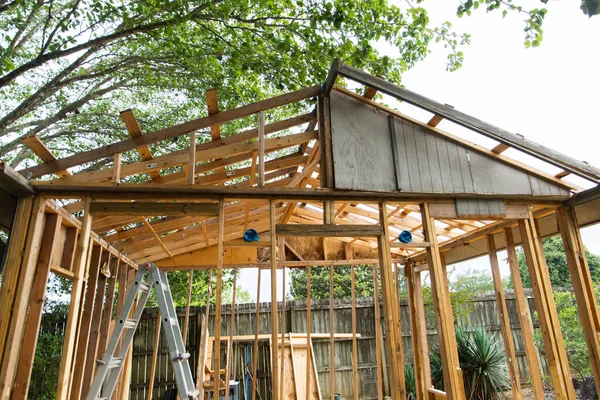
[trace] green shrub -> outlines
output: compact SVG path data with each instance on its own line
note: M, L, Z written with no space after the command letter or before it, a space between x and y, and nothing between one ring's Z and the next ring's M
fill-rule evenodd
M406 400L416 400L416 386L414 369L412 365L406 365L404 371L405 378Z
M469 399L484 400L499 399L503 397L503 392L510 388L510 383L503 346L495 335L491 335L480 326L470 333L460 327L456 327L456 337L460 366L462 370L465 392ZM432 353L430 357L432 380L434 387L444 391L443 378L443 370L439 350Z

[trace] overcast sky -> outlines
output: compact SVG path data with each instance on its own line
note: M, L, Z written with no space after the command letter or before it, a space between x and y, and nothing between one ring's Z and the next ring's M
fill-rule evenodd
M599 113L600 80L598 76L600 61L600 16L589 19L580 11L578 1L551 0L547 6L549 12L544 23L544 40L540 48L524 49L523 17L515 14L503 19L500 12L487 14L482 10L475 11L472 17L456 18L455 12L458 1L432 0L423 2L434 25L447 20L452 22L454 31L472 33L472 44L463 49L465 60L463 67L455 72L445 72L447 49L435 45L429 57L404 75L403 82L406 88L443 103L447 103L468 114L581 160L600 168L600 130L595 119ZM582 229L583 241L592 252L600 253L600 226ZM468 133L447 122L442 122L439 127L489 148L493 147L494 142ZM256 271L242 270L242 287L249 291L254 300L256 297ZM487 257L462 263L461 268L490 270ZM270 301L270 279L268 271L264 271L260 301ZM527 157L522 157L509 149L505 154L554 173L559 170L533 162ZM409 106L401 104L400 109L407 114L424 117ZM500 252L502 275L508 275L504 252ZM523 3L537 8L541 4L537 0ZM393 49L382 47L382 51L393 53Z

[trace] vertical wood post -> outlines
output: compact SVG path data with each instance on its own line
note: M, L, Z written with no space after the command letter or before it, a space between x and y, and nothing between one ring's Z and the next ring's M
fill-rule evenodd
M420 273L415 271L414 266L410 263L405 264L405 274L407 283L409 302L409 308L411 323L411 336L413 347L413 360L417 400L428 400L428 394L427 389L431 387L431 378L425 316Z
M147 395L145 400L152 400L152 398L154 387L154 383L156 371L156 367L159 349L162 318L161 317L160 312L158 312L155 322L155 333L153 351L151 365L148 387ZM203 371L205 366L202 366Z
M462 373L459 363L453 317L447 278L440 254L434 220L431 216L428 203L423 203L420 207L425 238L430 244L426 251L430 275L434 308L437 322L437 326L446 394L449 400L465 400L464 386L462 380Z
M252 392L251 399L254 400L256 399L256 395L258 388L257 376L258 360L258 340L260 321L259 319L260 315L260 299L261 277L261 268L258 266L257 291L256 309L255 316L255 336L253 344L253 352L252 387Z
M524 293L513 236L512 228L505 228L506 246L509 266L511 271L511 277L514 289L516 305L520 323L522 337L524 344L527 363L529 372L530 382L536 400L544 400L544 389L540 371L541 371L538 355L533 338L533 326L528 303Z
M91 198L87 197L85 201L84 213L82 221L82 227L77 242L73 270L75 277L73 284L69 312L65 329L65 336L58 380L57 392L56 396L58 400L64 400L68 398L70 377L72 373L74 347L76 339L77 328L79 324L79 315L78 313L82 299L86 266L86 257L90 241L90 237L92 218L89 211L90 208Z
M97 360L96 356L99 343L99 339L101 327L101 321L103 313L103 304L106 292L108 277L102 273L99 276L90 329L90 339L85 366L81 393L83 398L87 395L93 379ZM108 268L105 273L110 274L114 273L115 265L115 260L109 252L101 264L107 264ZM104 265L100 268L104 269Z
M379 204L379 220L380 224L383 229L384 234L378 237L378 244L379 262L381 270L381 283L383 299L384 316L387 344L389 350L388 359L388 363L390 378L391 394L393 400L402 400L406 399L406 394L404 378L404 358L402 346L402 339L400 323L399 310L396 300L396 292L394 289L394 278L392 269L391 254L391 249L389 245L388 216L387 205L384 201Z
M214 395L217 399L220 393L221 371L220 353L221 347L221 328L222 284L223 256L224 225L225 221L225 204L224 199L220 199L219 201L218 214L218 226L217 257L217 273L215 314L214 323L214 340L213 348L214 354L213 358L214 368Z
M198 358L196 378L196 388L199 392L199 400L204 400L205 391L203 386L206 379L206 366L209 352L208 348L209 344L209 326L208 328L212 290L212 281L213 271L209 269L209 275L207 285L207 297L204 312L201 319L200 336L200 345L198 353Z
M310 264L307 268L307 302L306 300L307 309L306 324L307 342L306 377L306 400L312 400L312 394L310 389L311 385L311 374L310 372L312 368L312 353L311 330L311 325L312 321L311 312L311 269Z
M114 305L115 289L117 281L117 276L119 276L121 268L126 268L126 264L120 265L122 261L118 258L114 258L111 270L111 276L108 283L105 305L101 322L99 340L96 359L101 359L106 349Z
M51 214L46 217L46 222L41 246L30 299L29 309L22 347L20 353L12 399L25 399L28 393L33 365L37 344L46 293L46 289L51 266L51 261L57 242L57 236L60 230L62 218L57 214Z
M277 222L276 213L276 205L275 200L270 200L270 217L271 249L271 330L272 338L271 336L272 346L271 350L272 362L272 396L273 400L278 400L279 398L278 388L279 378L278 358L277 354L278 350L278 325L277 302L277 281L276 277L277 267L277 260L276 253L277 245L276 226Z
M359 396L358 366L358 357L357 334L357 325L356 304L355 281L355 265L351 265L351 296L352 318L352 348L353 370L353 394L354 400L358 400Z
M196 131L192 131L190 134L190 143L189 152L188 169L187 173L188 175L188 184L192 186L195 182L196 150Z
M73 370L71 394L69 398L80 398L87 356L89 349L89 345L92 317L92 312L94 309L94 303L100 271L102 256L102 247L96 244L92 246L92 251L90 259L90 263L89 276L84 287L86 286L83 312L79 331Z
M32 197L21 197L18 201L8 245L7 253L4 270L2 274L2 282L0 286L0 364L3 362L5 346L13 308L13 304L22 263L23 255L22 249L26 247L27 234L34 202Z
M496 301L498 309L499 319L504 345L512 392L512 398L516 400L522 399L518 367L516 358L515 351L506 302L502 280L500 273L494 234L488 234L487 237L488 250L491 267L493 281L496 297Z
M259 173L258 186L262 188L265 184L265 134L264 115L264 111L258 111L258 151L259 163L258 161Z
M557 218L565 250L567 261L582 325L588 349L592 369L597 390L600 394L600 314L595 294L595 286L591 278L584 245L579 230L575 210L570 207L562 207L557 212Z
M380 303L379 300L379 291L378 287L379 281L378 273L376 263L373 266L374 299L375 330L376 352L377 376L377 386L378 400L382 400L383 398L382 366L381 331Z
M0 374L0 398L5 399L9 397L13 388L20 348L24 334L28 307L40 248L44 230L45 210L46 202L44 198L36 197L28 229L24 252L22 257L11 257L11 262L19 262L21 266L18 272L18 277L15 283L14 294L8 293L8 300L14 299L11 308L12 314L6 314L8 326ZM11 252L11 248L21 254L23 247L17 249L13 247L20 242L18 236L16 242L9 245L9 253ZM1 286L4 287L4 281Z
M575 399L574 387L571 380L567 356L559 324L554 298L544 254L531 211L528 219L519 221L523 248L526 258L534 295L534 299L544 342L545 353L547 358L554 390L557 400Z
M112 183L120 183L121 176L122 154L123 153L115 153L113 157Z

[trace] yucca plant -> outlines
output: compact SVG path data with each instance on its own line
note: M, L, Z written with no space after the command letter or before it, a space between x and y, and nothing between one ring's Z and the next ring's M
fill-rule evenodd
M510 388L510 379L508 373L505 356L500 340L496 339L496 335L491 335L481 327L476 328L473 332L468 332L461 327L456 327L456 337L460 366L462 370L466 396L471 400L493 400L503 398L503 392ZM431 364L432 381L436 388L443 390L443 373L441 359L439 351L432 353L430 358Z
M408 400L416 400L416 386L414 369L412 365L406 365L404 369L405 380L406 398Z

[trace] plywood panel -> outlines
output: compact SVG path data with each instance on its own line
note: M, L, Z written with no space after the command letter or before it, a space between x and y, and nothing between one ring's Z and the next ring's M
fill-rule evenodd
M367 190L387 192L438 193L473 193L494 195L549 196L568 196L567 191L551 182L521 170L505 162L478 151L471 146L453 141L426 127L393 117L390 130L390 114L334 90L331 94L331 112L335 186L339 189Z
M382 112L366 106L359 102L339 93L331 92L331 118L335 184L337 188L382 191L396 191L395 171L387 116Z

